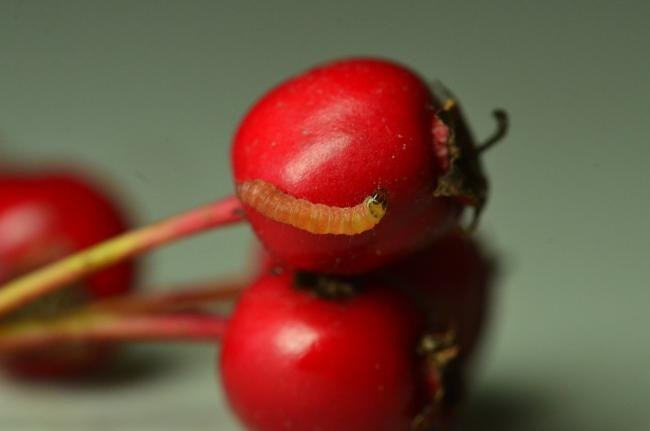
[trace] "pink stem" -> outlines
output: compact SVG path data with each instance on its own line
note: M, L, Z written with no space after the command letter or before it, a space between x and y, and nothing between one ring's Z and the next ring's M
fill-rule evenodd
M166 287L167 292L159 293L128 295L107 299L88 305L87 309L92 310L125 313L152 313L185 310L192 308L202 308L217 302L235 299L245 287L245 283L241 280L220 280L193 283L189 285Z
M122 315L113 313L85 312L49 321L23 322L8 325L0 330L0 356L18 353L27 350L40 350L68 343L150 341L214 342L222 337L227 328L228 321L225 317L195 313L159 315Z

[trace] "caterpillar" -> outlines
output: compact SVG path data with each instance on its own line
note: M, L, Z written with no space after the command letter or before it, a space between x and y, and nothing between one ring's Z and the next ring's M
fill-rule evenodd
M313 203L307 200L297 198L283 192L272 184L260 179L243 181L237 185L237 195L242 202L270 219L316 234L356 235L372 229L381 221L387 210L387 195L384 190L379 189L369 196L365 198L363 202L351 207L339 207Z

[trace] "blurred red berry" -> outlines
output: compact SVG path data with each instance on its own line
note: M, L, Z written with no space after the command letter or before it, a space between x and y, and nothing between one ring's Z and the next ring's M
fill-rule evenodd
M121 211L99 186L92 184L84 177L64 171L35 173L5 173L0 176L0 282L5 282L21 274L123 232L127 227L127 223ZM134 262L125 262L92 275L79 284L41 298L6 317L4 319L46 318L85 302L124 293L133 287L135 275ZM48 352L31 352L4 359L5 365L15 374L34 377L63 377L81 373L95 369L106 357L106 348L102 346L75 345Z

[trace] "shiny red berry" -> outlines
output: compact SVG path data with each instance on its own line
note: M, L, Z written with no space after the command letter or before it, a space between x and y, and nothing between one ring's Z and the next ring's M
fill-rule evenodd
M460 136L467 141L458 146L454 142L455 133L442 101L436 100L422 79L406 68L393 62L373 59L350 59L327 64L308 71L276 87L257 102L243 120L235 137L232 155L235 182L253 228L270 252L283 261L298 268L328 273L351 274L372 270L425 246L455 223L462 206L478 196L466 193L469 182L463 183L464 168L455 162L468 160L461 153L473 147L463 127ZM482 200L485 184L477 163L471 162L467 171L477 179Z
M427 357L421 354L421 343L426 332L425 314L398 289L387 288L377 281L355 281L353 285L312 276L306 281L288 272L281 275L265 275L245 291L237 306L223 341L220 362L220 369L226 394L231 405L248 429L257 431L304 430L339 431L412 431L424 412L439 388L439 375L427 373ZM361 287L361 293L326 300L301 286L317 286L323 294Z
M98 187L82 176L62 171L35 173L3 173L0 179L0 283L57 259L123 232L128 226L120 208ZM4 318L6 319L40 318L51 316L84 302L124 293L130 290L134 284L135 270L133 262L126 262L97 273L78 284L44 297ZM76 374L96 368L105 357L105 349L97 346L75 345L56 351L26 353L6 360L7 367L16 374L34 377L59 377Z

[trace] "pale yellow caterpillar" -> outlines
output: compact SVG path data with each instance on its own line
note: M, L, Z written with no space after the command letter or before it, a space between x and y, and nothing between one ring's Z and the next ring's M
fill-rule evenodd
M386 193L381 189L364 199L364 201L352 207L338 207L315 203L291 196L281 191L271 183L259 179L242 182L237 187L237 195L242 202L270 219L316 234L356 235L374 228L381 220L386 213L387 203Z

